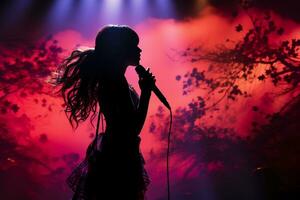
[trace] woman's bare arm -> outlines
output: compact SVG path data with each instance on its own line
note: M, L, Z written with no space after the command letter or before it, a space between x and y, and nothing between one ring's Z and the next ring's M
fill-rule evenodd
M141 134L140 133L144 125L147 114L149 103L149 102L151 95L151 90L142 90L141 92L140 99L137 110L136 121L136 128L137 134Z
M137 134L140 134L141 131L145 122L145 121L147 114L149 103L150 98L152 89L155 84L155 78L149 70L149 67L144 73L144 75L139 77L139 83L138 81L141 90L141 94L139 104L137 110L137 118L136 120L137 124L136 129L137 127Z

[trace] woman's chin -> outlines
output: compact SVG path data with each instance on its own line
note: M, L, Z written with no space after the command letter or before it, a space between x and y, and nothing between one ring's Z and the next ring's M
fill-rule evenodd
M131 66L135 66L140 65L140 58L139 58L129 61L127 65Z
M141 62L138 61L134 62L130 64L132 66L136 66L141 64L139 63Z

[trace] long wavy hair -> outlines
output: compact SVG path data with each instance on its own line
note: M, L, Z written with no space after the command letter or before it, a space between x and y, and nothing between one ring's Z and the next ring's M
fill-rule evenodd
M118 72L120 63L124 62L127 46L133 43L138 44L139 40L137 33L129 27L125 25L106 25L98 32L95 43L95 48L84 50L77 49L72 52L70 56L63 60L56 73L56 77L54 79L55 85L59 87L58 93L63 97L65 104L65 112L72 127L76 129L80 121L85 121L90 115L92 113L90 120L91 124L96 115L97 106L99 94L99 89L105 80Z

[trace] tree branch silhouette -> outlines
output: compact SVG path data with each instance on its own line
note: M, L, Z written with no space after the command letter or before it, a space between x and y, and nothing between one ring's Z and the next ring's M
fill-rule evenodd
M298 88L300 80L300 58L299 54L300 40L295 38L290 40L276 41L284 32L283 27L277 27L274 21L268 16L262 19L256 18L251 18L253 25L244 35L243 39L229 44L223 44L217 45L213 50L207 50L200 47L188 48L181 55L192 62L208 61L210 65L207 71L200 72L195 68L184 76L183 83L183 94L185 95L200 87L198 85L205 85L208 89L207 94L211 96L215 92L219 94L223 94L211 107L215 106L219 103L226 97L233 100L238 96L250 97L247 91L243 91L240 87L241 82L252 83L257 80L262 82L268 80L272 81L273 86L282 88L281 95L293 92L299 92ZM240 23L236 28L236 32L242 32L243 27ZM214 78L206 78L212 74L214 74ZM232 41L228 39L227 43ZM264 71L259 74L258 71Z

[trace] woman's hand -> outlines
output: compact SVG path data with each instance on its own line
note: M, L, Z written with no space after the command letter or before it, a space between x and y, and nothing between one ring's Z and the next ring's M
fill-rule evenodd
M149 71L149 67L147 70L142 73L146 75L141 78L141 75L138 82L141 90L140 100L138 106L136 116L136 134L139 135L144 125L147 114L150 98L152 89L155 84L155 77Z
M139 79L138 83L141 90L142 91L146 91L151 92L152 89L155 84L156 81L155 76L152 75L152 72L151 74L148 67L145 74L145 75Z

